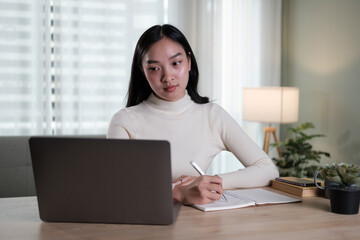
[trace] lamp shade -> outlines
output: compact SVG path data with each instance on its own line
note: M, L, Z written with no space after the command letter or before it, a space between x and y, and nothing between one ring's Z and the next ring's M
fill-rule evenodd
M257 88L243 88L243 120L247 121L251 121L271 123L292 123L298 121L299 103L299 92L298 88L290 87L261 87Z

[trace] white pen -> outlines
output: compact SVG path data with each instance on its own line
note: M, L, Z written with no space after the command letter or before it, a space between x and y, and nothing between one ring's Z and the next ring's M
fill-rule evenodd
M196 162L192 161L190 161L190 163L194 168L200 175L205 175L205 172L198 166ZM227 199L224 194L221 194L221 196L226 202L227 200Z

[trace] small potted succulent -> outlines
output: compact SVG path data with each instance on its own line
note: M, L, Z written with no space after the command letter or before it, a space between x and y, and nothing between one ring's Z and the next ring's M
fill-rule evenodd
M360 167L358 167L354 164L349 165L345 163L335 164L328 164L322 167L320 171L315 174L315 183L317 183L316 179L318 174L322 175L320 176L329 184L325 184L326 188L325 190L329 192L332 212L336 213L345 214L357 214L359 210L360 190ZM319 188L324 189L323 187L317 185Z

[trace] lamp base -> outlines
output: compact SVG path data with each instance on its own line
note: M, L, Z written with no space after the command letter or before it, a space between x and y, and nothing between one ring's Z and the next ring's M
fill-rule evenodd
M264 141L263 149L266 154L268 154L269 147L270 141L270 137L272 133L273 135L276 144L277 142L278 144L278 139L276 133L276 128L274 127L264 127L265 136ZM280 159L281 155L280 148L278 147L277 146L277 151Z

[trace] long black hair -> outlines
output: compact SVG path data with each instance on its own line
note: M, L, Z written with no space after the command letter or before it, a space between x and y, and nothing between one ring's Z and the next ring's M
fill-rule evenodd
M182 45L187 56L191 58L191 69L189 73L189 80L186 88L188 93L193 101L201 104L210 102L208 98L200 96L197 89L199 75L197 63L193 52L186 38L182 32L172 25L166 24L164 25L156 25L148 29L142 34L136 46L133 58L130 80L128 91L128 98L126 107L128 107L136 105L147 99L152 92L153 92L146 78L142 68L142 60L146 53L153 44L166 37Z

